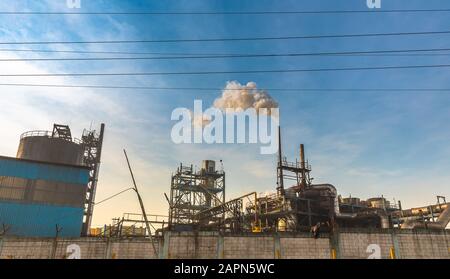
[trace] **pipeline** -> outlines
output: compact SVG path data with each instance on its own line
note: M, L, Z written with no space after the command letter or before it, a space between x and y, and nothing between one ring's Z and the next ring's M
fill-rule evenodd
M450 221L450 204L447 204L445 209L439 216L436 222L428 223L425 224L421 222L414 220L406 220L401 226L402 229L411 229L420 228L441 229L445 229L449 223Z

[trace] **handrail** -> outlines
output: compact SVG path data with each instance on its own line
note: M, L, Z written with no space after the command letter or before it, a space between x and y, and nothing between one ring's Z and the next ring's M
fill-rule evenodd
M40 130L37 130L33 131L28 131L22 134L21 133L20 139L27 138L25 137L41 136L45 136L49 137L53 134L52 133L51 131Z
M287 160L283 160L282 162L282 166L285 167L298 168L302 168L302 166L301 162L288 162ZM310 165L306 163L305 162L304 167L307 170L311 170L311 165Z
M20 139L21 141L23 138L32 137L46 137L51 138L53 134L51 131L41 130L37 130L33 131L28 131L21 134ZM76 143L77 144L82 144L82 140L81 140L77 138L73 138L72 142Z

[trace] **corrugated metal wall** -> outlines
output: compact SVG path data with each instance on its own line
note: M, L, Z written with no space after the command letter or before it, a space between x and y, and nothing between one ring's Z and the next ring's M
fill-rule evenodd
M42 163L20 160L13 158L0 157L0 176L8 176L19 177L33 180L38 179L77 184L87 184L89 177L88 171L84 168L53 164Z
M86 194L86 186L79 184L72 184L43 180L33 180L7 176L0 176L0 200L13 201L20 201L26 203L40 203L49 205L53 205L77 207L83 207Z
M80 236L84 207L84 202L89 175L89 170L81 167L52 164L26 161L13 158L0 157L0 225L4 224L9 227L8 235L31 236L55 236L57 224L62 229L61 236L74 237Z
M8 228L6 235L28 236L53 237L56 235L56 225L63 230L58 234L63 237L79 237L81 232L83 212L83 208L70 207L54 206L35 204L27 204L7 202L0 202L0 224L7 224Z

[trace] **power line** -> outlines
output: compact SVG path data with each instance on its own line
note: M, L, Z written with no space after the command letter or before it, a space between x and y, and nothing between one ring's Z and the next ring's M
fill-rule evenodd
M362 13L366 14L371 13L425 13L446 12L450 12L450 9L393 9L389 10L373 9L367 9L363 10L333 10L325 11L327 10L305 11L190 11L186 12L182 11L154 12L135 12L131 11L121 12L62 12L50 12L28 11L0 11L0 15L286 15L293 14L291 15L304 14L353 14Z
M419 49L397 50L385 50L363 51L332 52L304 53L288 53L282 54L278 53L266 54L236 54L214 55L210 55L204 54L196 56L173 56L165 57L167 56L159 57L98 57L90 58L92 57L76 58L22 58L0 59L0 62L10 62L33 61L84 61L107 60L170 60L193 59L211 59L234 58L259 58L282 57L316 56L354 56L372 54L378 54L401 53L433 52L436 51L450 51L450 48L442 48L438 49ZM449 55L449 53L439 55Z
M122 194L125 192L129 191L130 190L134 190L134 188L128 188L126 189L121 191L115 194L100 201L95 203L93 203L97 206L102 203L112 199L113 198Z
M172 43L195 42L218 42L241 41L252 41L275 40L286 40L309 39L341 38L366 37L395 36L425 35L429 35L450 34L450 31L423 31L421 32L404 32L382 33L351 34L329 35L316 35L294 36L263 37L252 37L230 38L215 38L193 39L169 39L147 40L111 40L89 41L46 41L12 42L0 42L0 45L29 45L52 44L110 44L133 43Z
M338 52L305 53L292 53L282 54L260 53L203 53L169 52L133 52L111 51L84 51L52 50L24 49L0 49L0 52L21 52L54 53L63 53L86 54L110 54L133 55L156 55L179 56L188 56L185 58L196 58L197 56L201 56L201 58L207 58L210 56L226 56L224 57L233 56L240 57L255 56L259 57L270 56L304 56L302 55L320 56L324 55L331 56L405 56L448 56L450 53L410 53L413 52L427 52L450 51L450 48L432 48L430 49L390 50L372 51L360 51ZM143 58L137 59L152 59L154 58ZM14 58L6 61L14 61ZM392 55L388 53L399 53ZM404 52L409 54L401 55ZM102 59L109 59L107 56ZM118 58L122 60L127 58ZM162 60L167 58L158 58ZM175 59L171 57L167 59ZM72 58L66 58L70 60Z
M450 67L450 64L442 64L440 65L420 65L398 66L361 67L335 68L298 69L286 69L264 70L253 70L231 71L204 71L182 72L157 72L123 73L71 73L49 74L0 74L0 77L59 77L76 76L80 77L89 76L149 76L172 75L202 75L225 74L254 74L277 73L291 73L314 72L322 72L345 71L354 71L377 70L411 69L440 68L446 68Z
M75 88L98 89L124 89L147 90L168 90L191 91L219 91L224 90L224 88L212 87L165 87L143 86L121 86L99 85L76 85L54 84L39 84L17 83L0 83L0 86L17 87L36 87L59 88ZM391 91L402 92L443 92L450 91L450 88L261 88L257 90L274 91L296 92L300 91L317 92L325 92L329 91L336 92L358 92L362 91L381 92L387 92ZM232 91L239 91L243 89L235 89L231 88L225 90ZM247 88L247 90L252 90L252 88Z
M2 48L4 49L0 49L0 52L26 52L49 53L65 53L88 54L110 54L133 55L202 55L200 54L193 54L177 52L173 53L167 52L137 52L115 51L90 51L68 50L50 50L28 49L6 49ZM226 55L224 54L220 54L210 53L206 55Z

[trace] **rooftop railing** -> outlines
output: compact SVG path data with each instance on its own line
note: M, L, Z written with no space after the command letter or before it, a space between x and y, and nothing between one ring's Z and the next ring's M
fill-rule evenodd
M20 139L31 137L46 137L51 138L53 133L50 131L38 130L34 130L36 131L29 131L22 134L21 133ZM82 142L83 141L77 138L73 138L72 141L73 142L77 144L81 144Z

